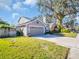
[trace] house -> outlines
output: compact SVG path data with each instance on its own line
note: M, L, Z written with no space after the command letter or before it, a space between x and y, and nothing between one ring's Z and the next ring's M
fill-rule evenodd
M18 22L17 30L19 30L20 32L23 32L23 34L24 36L34 36L34 35L41 35L41 34L44 34L45 32L49 32L50 31L50 27L54 26L55 24L52 25L52 22L44 16L38 16L38 17L34 17L33 19L31 19L27 17L20 17L19 21ZM51 23L50 23L51 22ZM51 25L52 25L52 26Z
M18 30L22 31L24 36L29 36L40 35L45 33L45 24L37 18L35 18L32 20L26 17L20 17L19 21L17 22L19 23L17 29L18 27Z

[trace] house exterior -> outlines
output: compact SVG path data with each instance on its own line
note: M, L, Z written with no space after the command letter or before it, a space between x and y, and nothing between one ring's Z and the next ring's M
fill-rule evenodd
M23 30L24 36L29 36L40 35L45 33L45 27L43 23L38 20L33 20L35 21L28 22L24 28Z
M19 22L17 29L18 27L18 30L22 31L24 36L29 36L40 35L45 33L45 24L37 18L35 18L32 20L26 17L22 17L20 18L18 24ZM23 20L27 20L25 21L23 23ZM22 22L21 23L21 21L22 21Z
M26 17L20 17L20 20L19 18L17 29L22 32L23 32L24 37L25 36L29 36L40 35L50 31L50 27L54 26L56 24L54 24L49 20L51 19L48 19L44 16L37 16L39 17L35 17L31 20L30 18ZM51 23L50 24L50 22L51 22Z

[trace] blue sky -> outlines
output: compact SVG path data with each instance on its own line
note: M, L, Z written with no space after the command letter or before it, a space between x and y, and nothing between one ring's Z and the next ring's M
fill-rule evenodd
M40 14L40 13L36 5L37 0L0 0L0 18L4 19L6 21L11 24L17 24L17 22L19 18L19 17L23 16L31 18L35 16L41 15Z

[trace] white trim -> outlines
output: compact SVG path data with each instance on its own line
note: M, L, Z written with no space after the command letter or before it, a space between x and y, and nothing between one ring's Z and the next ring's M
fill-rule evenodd
M45 27L43 27L44 31L45 34Z
M41 26L33 25L29 25L29 27L43 27L45 26Z

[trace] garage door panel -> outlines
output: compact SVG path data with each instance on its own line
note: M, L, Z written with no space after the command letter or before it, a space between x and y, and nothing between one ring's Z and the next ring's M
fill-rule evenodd
M44 33L44 28L42 27L30 27L30 35L39 35Z

